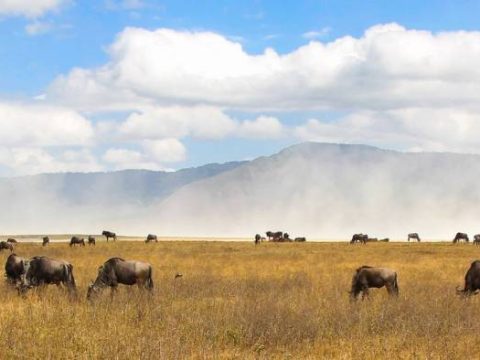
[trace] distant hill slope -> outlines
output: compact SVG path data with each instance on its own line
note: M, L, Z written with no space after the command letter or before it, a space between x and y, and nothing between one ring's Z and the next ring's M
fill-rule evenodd
M177 191L164 201L154 210L155 216L167 233L234 235L245 235L272 229L286 230L295 235L323 238L344 238L355 232L368 232L371 236L404 238L408 232L420 232L423 236L445 239L453 236L454 231L480 232L480 156L443 153L405 153L383 150L369 146L305 143L288 148L273 156L259 158L222 174L190 184Z
M285 230L294 235L327 239L348 237L354 232L367 232L372 236L398 238L406 238L407 232L418 232L425 238L450 239L456 231L480 233L480 156L475 155L440 153L405 153L383 150L371 146L305 143L290 147L276 154L247 162L213 165L170 173L135 171L95 174L55 174L0 180L0 228L2 233L86 233L108 228L124 234L141 234L152 232L161 235L220 236L249 236L268 230Z

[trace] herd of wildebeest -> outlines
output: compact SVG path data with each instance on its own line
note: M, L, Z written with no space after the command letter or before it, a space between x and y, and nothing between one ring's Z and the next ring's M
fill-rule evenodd
M35 256L29 259L22 258L13 253L14 247L18 242L12 238L7 239L9 240L0 242L0 251L5 249L11 251L5 265L5 274L7 281L17 289L19 294L24 295L28 290L42 285L55 284L68 290L72 295L76 295L76 286L73 271L73 265L66 261L51 258L44 256ZM125 260L119 257L113 257L104 262L99 268L96 280L88 286L87 299L91 300L104 289L110 287L112 297L119 284L128 285L138 285L139 289L153 290L152 265L146 262L130 260ZM387 268L373 267L364 265L356 269L349 293L352 300L357 300L361 295L362 299L368 296L370 288L380 288L385 287L389 295L398 296L399 290L397 275L397 271ZM474 295L480 292L480 259L472 262L465 276L465 280L463 290L457 287L456 291L458 295L467 296ZM297 237L292 240L288 233L267 231L266 238L256 233L254 240L255 246L263 241L282 242L306 242L306 237ZM360 233L352 235L351 244L359 243L364 244L377 241L388 242L388 238L379 240ZM85 246L85 239L73 235L69 243L70 247L77 245ZM459 232L453 238L453 244L461 241L469 242L468 234ZM109 231L103 231L102 235L109 241L109 239L117 240L116 234ZM410 233L407 237L408 241L412 240L421 241L419 233ZM158 242L157 236L149 233L144 242ZM93 236L88 236L87 241L88 245L95 245L96 241ZM480 234L474 236L473 244L480 245ZM44 236L42 246L48 245L50 241L49 236ZM175 279L183 276L178 272Z

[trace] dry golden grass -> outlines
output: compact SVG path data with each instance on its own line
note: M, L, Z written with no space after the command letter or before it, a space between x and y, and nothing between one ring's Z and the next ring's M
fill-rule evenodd
M67 244L52 244L45 248L38 244L19 244L15 252L22 256L44 255L71 261L79 292L78 300L72 300L61 290L54 286L33 291L23 299L3 281L0 285L1 312L0 317L1 358L68 359L114 358L119 359L250 358L313 359L324 358L347 359L409 358L428 359L457 359L478 358L480 329L480 299L461 300L455 296L455 286L463 283L464 274L472 260L480 257L480 247L469 245L433 244L369 244L365 246L333 243L276 244L264 243L256 247L251 243L215 242L163 242L150 244L118 241L114 243L99 242L96 247L69 248ZM98 266L112 256L149 261L154 267L155 290L153 296L141 292L135 287L121 289L112 301L107 290L93 305L85 301L86 286L95 278ZM351 304L347 294L354 269L363 264L391 267L399 273L400 297L396 300L388 299L384 289L372 291L370 300ZM185 275L180 279L173 279L177 271ZM4 262L9 254L2 252L0 258Z

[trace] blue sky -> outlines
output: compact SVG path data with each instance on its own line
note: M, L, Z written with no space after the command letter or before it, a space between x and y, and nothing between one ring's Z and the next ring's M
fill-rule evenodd
M476 136L480 111L476 105L478 50L480 1L171 1L125 0L86 1L38 0L46 5L36 11L24 0L15 9L0 0L0 133L0 141L0 175L17 175L39 172L108 170L127 168L176 169L210 162L247 159L271 153L291 144L308 140L369 144L406 151L452 151L477 153Z

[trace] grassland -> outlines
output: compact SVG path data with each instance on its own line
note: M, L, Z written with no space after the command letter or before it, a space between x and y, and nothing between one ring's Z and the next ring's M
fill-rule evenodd
M78 299L72 300L60 289L54 286L33 291L23 299L4 282L0 282L0 318L1 358L58 359L109 359L259 358L302 359L334 358L339 359L377 359L381 358L452 359L478 358L480 347L480 297L464 301L455 296L455 287L463 283L463 277L471 261L480 257L480 246L430 243L412 244L403 243L373 244L352 246L343 243L265 244L256 247L251 243L217 242L162 242L151 244L119 241L115 243L99 242L96 247L70 248L66 244L54 243L44 248L39 244L19 244L15 253L27 257L42 254L71 261L79 291ZM149 261L154 267L155 292L151 297L135 288L122 288L112 301L107 290L93 305L85 301L86 287L95 278L98 266L111 256ZM363 264L387 266L397 270L399 275L400 297L396 300L389 300L384 289L372 291L370 300L351 304L347 294L354 269ZM2 252L0 259L3 263L9 254ZM174 280L174 274L181 272L184 277Z

